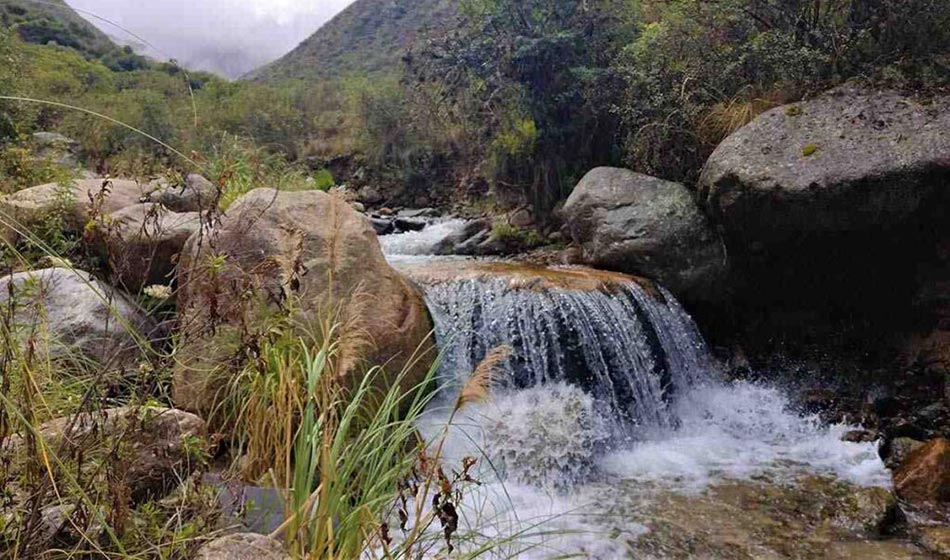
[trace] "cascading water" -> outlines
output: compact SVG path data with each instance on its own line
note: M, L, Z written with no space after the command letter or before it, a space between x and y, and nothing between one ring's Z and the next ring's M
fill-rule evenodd
M461 503L459 537L471 551L491 541L496 557L542 558L561 557L605 558L643 557L639 542L649 542L654 512L670 499L669 493L707 500L702 490L735 480L753 484L795 485L801 476L816 474L859 486L889 486L889 477L878 456L875 444L840 441L848 426L824 426L817 418L798 415L780 389L744 382L728 383L721 379L691 318L667 290L623 276L582 269L543 269L508 263L449 261L416 257L410 261L393 257L393 264L422 287L436 326L436 335L444 357L441 373L448 381L445 400L437 401L418 426L422 434L438 444L445 462L459 466L464 457L480 457L479 484ZM487 402L452 413L455 394L487 352L500 345L513 350ZM671 550L646 557L694 557L691 547L678 552L674 541Z
M511 284L503 278L476 278L442 282L426 287L426 298L435 321L437 341L447 349L442 370L453 375L470 373L493 347L506 346L514 350L506 365L509 374L500 381L509 388L526 388L562 382L584 388L609 410L600 411L616 421L612 426L616 432L629 432L642 425L669 427L676 424L668 406L674 397L710 375L705 347L690 318L668 292L661 288L652 294L631 279L587 291L554 287L543 289Z

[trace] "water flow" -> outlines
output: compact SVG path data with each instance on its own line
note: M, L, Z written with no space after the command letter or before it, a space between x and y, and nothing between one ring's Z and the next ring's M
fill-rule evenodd
M446 238L461 231L469 221L461 219L443 219L434 221L421 230L382 236L379 239L383 252L389 256L421 256L434 254L436 246Z
M430 409L418 425L427 441L440 441L446 464L459 465L466 456L479 458L478 486L471 488L461 504L459 538L468 552L492 542L495 557L543 558L562 557L604 558L637 557L631 548L648 530L654 509L676 521L677 510L662 510L671 493L706 500L704 489L734 481L752 485L793 485L814 473L862 486L889 486L889 477L873 444L840 441L846 426L825 426L815 417L800 417L781 390L759 384L722 382L713 372L704 344L689 316L668 292L651 293L633 281L613 283L594 291L567 289L499 276L459 274L455 280L423 282L440 345L447 354L442 373L460 385L490 348L508 344L513 350L502 387L495 387L489 400L452 415L450 399Z
M631 437L642 426L672 427L676 422L669 405L677 395L709 376L705 346L690 318L670 294L662 289L651 295L633 280L594 291L586 291L556 288L536 289L528 285L514 285L503 278L480 278L438 283L426 288L426 296L436 324L437 341L447 350L442 372L462 383L488 351L497 346L508 346L513 350L503 382L508 388L527 388L563 382L586 389L600 405L599 412L611 420L613 434Z

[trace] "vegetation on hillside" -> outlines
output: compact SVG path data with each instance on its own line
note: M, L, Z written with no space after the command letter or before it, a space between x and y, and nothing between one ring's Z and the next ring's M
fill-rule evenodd
M427 31L442 29L453 24L456 18L456 0L393 0L382 2L375 0L356 0L313 35L284 57L251 73L248 78L260 81L272 82L290 79L304 79L309 81L339 77L346 74L386 74L399 65L407 50L424 42Z

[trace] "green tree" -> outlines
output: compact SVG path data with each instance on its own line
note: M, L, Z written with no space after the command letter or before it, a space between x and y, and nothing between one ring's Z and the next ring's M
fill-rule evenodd
M461 5L467 23L460 33L450 33L409 58L409 69L420 89L438 83L439 98L435 105L455 114L468 115L474 139L483 149L482 158L500 195L508 187L537 209L537 215L546 216L555 203L566 195L580 175L592 166L616 161L617 118L610 112L612 98L623 89L610 63L631 28L629 24L627 3L619 0L471 0Z

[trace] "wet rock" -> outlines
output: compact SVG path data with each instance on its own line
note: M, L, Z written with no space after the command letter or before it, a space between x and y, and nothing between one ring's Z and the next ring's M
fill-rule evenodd
M425 221L402 218L397 217L393 222L396 230L401 232L418 231L425 229L426 225Z
M470 221L459 231L452 234L435 244L433 253L437 255L465 254L468 249L469 245L477 245L479 241L470 243L476 236L480 236L486 234L481 240L487 239L487 235L490 231L492 226L491 221L486 219Z
M279 542L267 536L251 533L242 533L220 537L202 546L195 556L195 560L290 560L291 556L285 552Z
M631 519L644 525L650 530L632 543L632 557L665 558L755 559L764 558L882 558L923 558L922 552L906 542L878 540L898 511L896 500L890 491L880 488L862 488L823 477L806 476L783 484L742 481L715 484L702 493L690 494L675 492L656 494L642 510L633 514ZM624 485L613 487L609 495L624 495Z
M188 175L183 185L171 185L165 184L150 194L149 199L155 203L159 203L173 211L182 213L207 211L214 207L219 196L218 190L214 184L203 176L194 173Z
M906 437L900 437L892 440L888 440L881 449L881 454L886 466L890 469L896 470L904 463L911 453L923 445L925 442Z
M894 475L895 487L898 494L901 498L914 503L933 503L950 501L950 442L942 438L932 440L912 451Z
M178 256L188 239L202 228L199 212L175 213L158 204L148 203L133 206L116 212L100 234L113 274L128 291L137 292L147 285L168 285L173 282Z
M370 218L370 222L374 230L377 235L387 235L395 233L396 227L392 220L374 216Z
M924 106L894 92L841 88L812 100L777 108L763 114L725 140L709 158L699 182L700 198L715 220L727 230L731 241L742 248L794 239L804 235L823 235L899 225L912 217L950 177L950 111L947 99Z
M428 371L432 358L426 345L432 325L421 294L387 263L371 223L341 199L319 191L281 192L271 189L257 189L238 199L202 241L193 236L182 253L178 301L184 327L172 387L175 404L191 411L207 411L214 406L220 386L235 374L232 356L239 355L243 328L264 323L281 302L291 301L300 321L314 324L333 311L337 322L347 328L340 336L357 336L367 344L349 347L339 355L343 377L361 375L367 365L384 365L393 373L409 367L404 386L415 387Z
M866 443L875 441L879 436L873 431L857 429L859 430L850 430L841 437L843 441L855 443Z
M723 277L726 272L726 255L721 240L695 202L692 193L683 185L640 174L624 169L601 167L590 171L575 188L562 210L561 215L574 241L582 248L585 260L590 265L648 277L657 280L679 296L696 299L711 298L721 290Z
M872 535L883 535L891 531L893 525L901 522L902 517L898 506L897 497L888 489L876 487L870 488L856 488L847 495L840 496L833 504L832 508L835 512L834 523L846 529L859 533L863 532Z
M5 307L12 304L17 332L15 336L24 341L35 326L39 343L35 348L44 356L72 366L77 355L89 359L110 370L130 370L136 368L143 355L136 337L141 334L147 340L156 333L157 327L135 303L121 293L83 271L64 268L49 268L40 270L14 274L0 279L0 300Z
M411 219L428 218L435 218L439 216L439 212L432 208L407 209L402 209L396 215L401 218Z
M924 527L916 531L918 535L916 540L924 549L934 554L938 554L942 557L950 557L950 527Z

